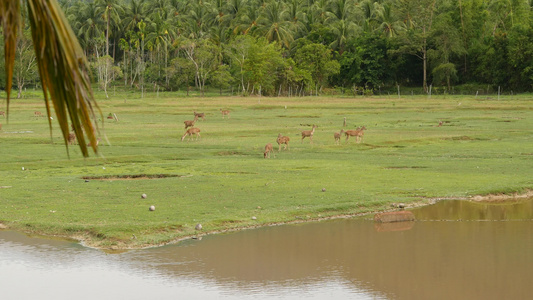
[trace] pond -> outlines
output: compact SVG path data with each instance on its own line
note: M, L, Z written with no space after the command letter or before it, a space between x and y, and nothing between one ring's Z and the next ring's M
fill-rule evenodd
M370 217L336 220L305 224L277 226L205 237L201 240L189 240L176 245L110 254L65 241L33 238L11 231L0 231L0 288L3 299L301 299L528 299L533 293L533 199L506 204L446 201L413 210L417 221L409 223L384 224L392 226L377 226Z

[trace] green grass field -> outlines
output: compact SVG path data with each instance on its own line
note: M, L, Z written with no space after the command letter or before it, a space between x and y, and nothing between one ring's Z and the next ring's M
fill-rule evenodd
M56 123L51 137L46 117L34 117L34 111L45 112L41 96L11 102L9 125L1 115L0 148L0 223L10 228L38 234L69 236L87 239L91 246L106 248L132 248L160 244L196 234L195 225L201 223L205 232L376 211L388 209L391 203L407 203L428 202L427 198L464 197L480 194L521 192L533 188L533 97L529 95L495 98L459 96L359 98L327 97L286 98L230 97L188 98L169 93L151 94L141 100L138 94L123 93L108 99L98 96L104 119L99 154L84 160L76 146L69 146L70 160ZM193 111L206 113L206 120L195 123L201 130L201 140L182 141L181 137L185 131L183 121L193 119ZM333 133L342 130L344 117L350 130L363 125L367 127L362 144L342 137L340 145L335 145ZM291 138L290 151L277 152L276 138L279 132ZM312 145L307 138L301 143L300 131L310 129L313 124L318 125ZM270 159L262 158L265 143L273 143L275 151ZM223 119L219 109L231 109L231 118ZM107 119L108 113L116 113L118 121ZM156 211L148 211L151 205L156 206Z

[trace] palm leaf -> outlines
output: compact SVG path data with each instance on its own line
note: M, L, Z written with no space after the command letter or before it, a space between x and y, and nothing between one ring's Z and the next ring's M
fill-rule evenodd
M102 113L95 102L88 75L88 63L74 34L56 0L27 0L28 12L40 76L42 83L49 123L51 131L50 104L52 104L68 150L69 118L83 156L88 157L86 136L95 153L97 152L96 134L97 126L93 125L93 120L97 120L93 109L97 108L101 117ZM18 0L11 0L7 2L18 2Z
M15 0L10 0L8 1L2 1L0 5L0 23L3 28L5 47L4 46L5 55L6 77L7 107L7 116L9 119L9 101L11 93L16 48L17 34L20 27L20 2Z

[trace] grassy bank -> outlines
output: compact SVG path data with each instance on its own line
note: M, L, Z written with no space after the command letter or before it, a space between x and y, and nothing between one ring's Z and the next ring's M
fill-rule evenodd
M518 192L533 188L533 96L516 96L497 99L446 96L434 97L343 98L339 97L273 98L240 97L178 98L172 94L150 94L143 99L124 93L111 98L98 100L104 115L103 132L108 139L100 144L101 155L84 160L76 147L70 147L70 160L55 123L51 140L46 118L34 117L34 111L43 111L42 99L13 100L9 125L0 117L3 126L0 132L0 223L11 228L42 234L84 237L97 247L137 247L160 244L197 233L194 225L201 223L205 232L381 210L396 202L413 203L436 197L466 197L479 194ZM206 120L195 123L201 130L201 140L180 142L184 130L183 120L192 120L194 111L206 113ZM367 128L363 142L358 144L353 137L335 146L333 134L342 128L344 117L349 130L364 124ZM279 132L291 138L290 151L277 151L276 138ZM307 138L301 144L300 131L310 130L313 124L318 125L312 145ZM275 151L271 159L263 159L263 147L269 142L274 145ZM231 118L223 119L219 109L231 109ZM110 113L116 113L118 121L104 118ZM156 211L148 211L153 204Z

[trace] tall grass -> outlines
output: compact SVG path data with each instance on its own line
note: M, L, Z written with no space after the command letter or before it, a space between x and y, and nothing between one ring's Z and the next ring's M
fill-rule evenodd
M437 197L466 197L478 194L520 192L533 187L533 100L529 95L498 100L469 97L349 98L333 97L278 98L254 97L177 97L171 93L150 94L142 99L126 93L118 93L109 100L100 96L99 104L104 116L114 112L119 120L105 119L99 157L83 158L77 147L71 147L71 159L67 157L60 130L56 127L51 141L46 118L34 117L34 111L42 109L42 99L17 100L11 103L10 124L4 124L0 136L0 222L12 228L38 233L85 237L98 247L136 247L161 244L177 238L196 234L195 225L201 222L204 231L215 231L387 209L394 202L414 203ZM348 123L344 130L366 125L364 142L357 144L354 137L335 146L333 134L342 128L345 117ZM201 129L201 139L197 141L179 141L185 131L183 121L193 119L193 111L206 113L206 121L198 120L195 126ZM277 151L276 138L279 132L291 138L290 151ZM300 131L310 129L313 124L318 125L311 145L307 137L302 144ZM273 143L275 150L270 159L262 159L265 143ZM222 119L220 109L231 109L231 119ZM148 209L152 204L157 208L152 212Z

